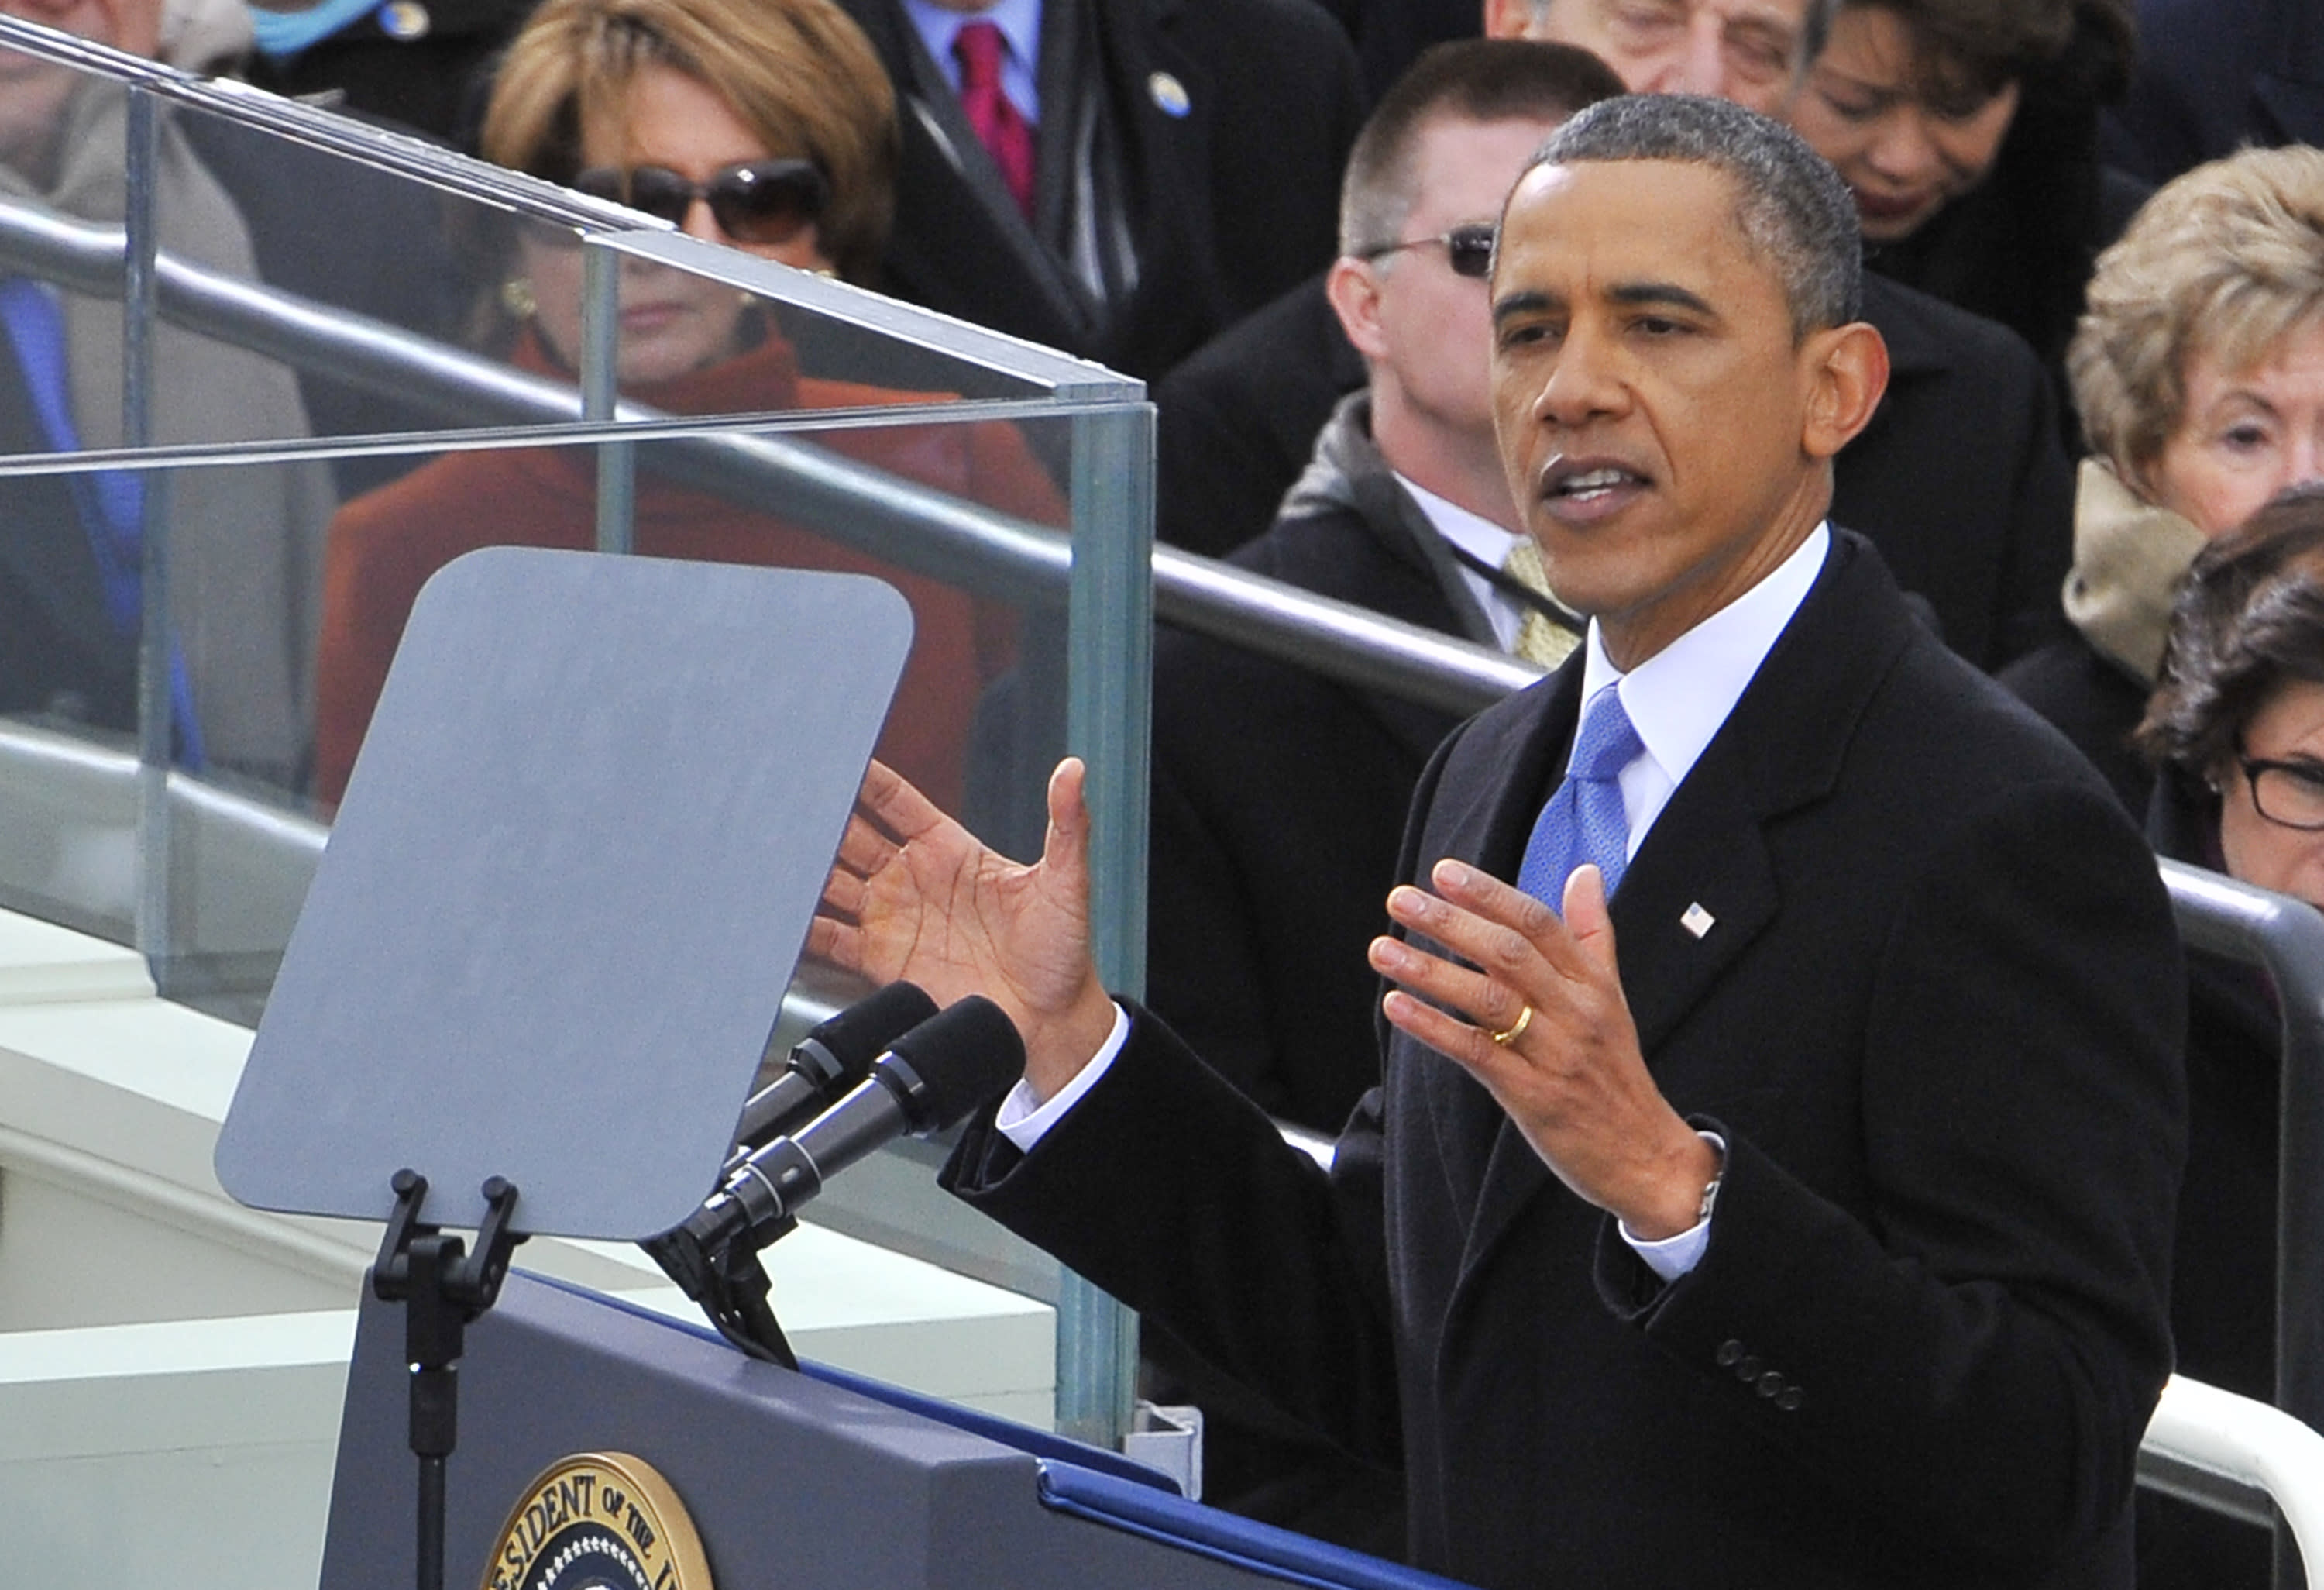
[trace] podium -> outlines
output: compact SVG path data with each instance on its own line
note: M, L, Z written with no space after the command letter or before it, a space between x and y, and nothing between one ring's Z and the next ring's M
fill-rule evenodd
M550 1465L576 1454L623 1453L658 1470L692 1518L717 1590L1217 1590L1286 1583L1368 1590L1454 1590L1453 1583L1183 1501L1165 1482L1111 1454L829 1370L792 1373L742 1355L707 1331L519 1271L510 1274L495 1308L470 1327L462 1369L461 1438L451 1473L445 1583L461 1590L487 1584L485 1567L507 1515ZM342 1424L320 1590L405 1590L412 1582L414 1474L402 1449L405 1391L401 1309L367 1299L361 1313Z

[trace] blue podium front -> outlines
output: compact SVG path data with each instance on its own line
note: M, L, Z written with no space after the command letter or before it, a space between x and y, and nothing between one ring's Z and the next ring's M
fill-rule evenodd
M831 1372L792 1373L741 1355L715 1336L587 1292L515 1271L494 1308L469 1328L460 1371L459 1446L448 1467L445 1582L451 1590L535 1585L563 1590L628 1582L592 1559L567 1514L604 1493L570 1487L510 1544L502 1531L543 1474L578 1454L619 1454L650 1467L684 1507L718 1590L1128 1590L1146 1586L1195 1590L1286 1583L1356 1590L1450 1590L1452 1583L1194 1504L1120 1457ZM402 1309L365 1297L351 1366L321 1577L322 1590L408 1590L414 1585L416 1463L409 1450ZM658 1587L650 1564L638 1590L696 1590L665 1564ZM518 1558L554 1538L575 1540L557 1558ZM652 1544L632 1506L628 1528Z

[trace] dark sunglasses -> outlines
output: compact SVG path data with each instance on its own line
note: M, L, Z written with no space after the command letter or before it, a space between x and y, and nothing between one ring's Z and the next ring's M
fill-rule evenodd
M1489 274L1496 230L1492 223L1471 223L1454 227L1443 234L1384 245L1365 251L1360 257L1369 261L1402 250L1428 245L1442 245L1446 251L1448 265L1455 274L1471 279L1483 279Z
M739 244L778 245L789 241L821 216L829 198L827 180L811 162L795 159L771 159L725 166L702 185L669 168L650 164L628 170L604 166L585 170L574 177L569 186L588 197L613 201L681 226L694 200L706 200L719 228L730 239Z

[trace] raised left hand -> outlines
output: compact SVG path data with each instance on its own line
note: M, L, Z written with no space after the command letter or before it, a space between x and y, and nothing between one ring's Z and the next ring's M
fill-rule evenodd
M1717 1171L1717 1155L1662 1095L1645 1063L1620 983L1613 934L1597 868L1584 864L1567 880L1563 920L1541 901L1463 863L1440 861L1430 875L1435 892L1401 885L1388 897L1391 919L1470 963L1447 959L1391 937L1375 938L1369 957L1375 970L1401 986L1383 1003L1389 1022L1465 1068L1487 1088L1557 1176L1584 1199L1616 1215L1637 1238L1657 1241L1693 1226L1704 1187Z

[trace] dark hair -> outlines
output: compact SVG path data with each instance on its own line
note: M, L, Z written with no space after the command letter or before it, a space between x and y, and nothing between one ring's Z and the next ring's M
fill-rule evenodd
M1736 188L1735 223L1748 245L1771 263L1784 286L1795 337L1859 318L1861 269L1857 213L1850 191L1833 168L1787 126L1725 99L1656 93L1608 100L1572 117L1546 142L1529 169L1596 162L1660 161L1704 165L1726 176Z
M1415 202L1413 156L1422 128L1442 117L1488 123L1523 118L1560 122L1592 104L1626 92L1619 78L1593 53L1569 45L1514 40L1477 39L1442 43L1425 51L1382 97L1351 146L1342 183L1339 242L1342 254L1357 255L1396 241Z
M1943 109L1972 110L2030 71L2061 56L2074 31L2078 0L1844 0L1842 11L1881 10L1896 18L1911 42L1915 92L1926 104Z
M2324 683L2324 484L2291 487L2270 501L2238 529L2209 543L2196 558L2175 598L2160 684L2133 739L2151 763L2172 764L2199 777L2209 776L2235 754L2243 729L2285 684L2295 681Z

